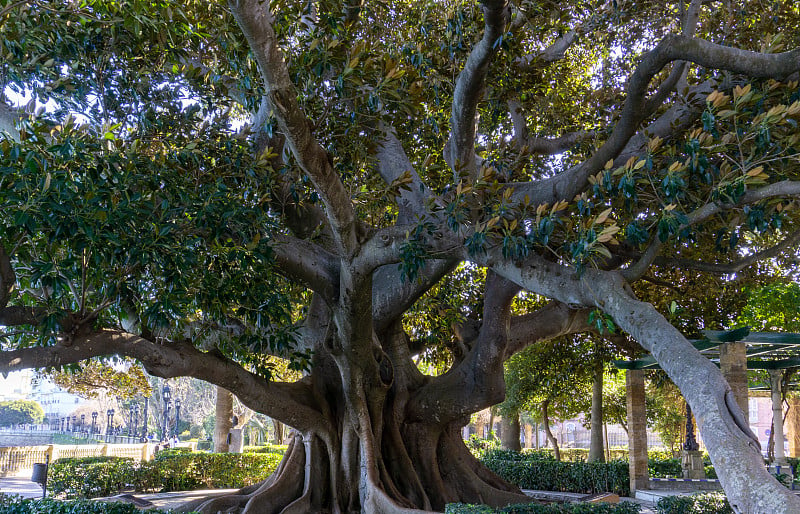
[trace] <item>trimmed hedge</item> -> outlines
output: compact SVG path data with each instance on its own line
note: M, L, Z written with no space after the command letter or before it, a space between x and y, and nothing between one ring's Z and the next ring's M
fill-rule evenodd
M66 458L58 459L49 466L47 489L54 494L64 493L66 498L91 498L108 496L122 490L128 489L130 484L137 483L137 465L131 458L111 457Z
M494 508L483 505L474 505L458 503L446 505L445 514L636 514L640 513L641 505L629 502L622 502L618 504L599 503L595 504L586 503L540 504L536 503L511 505L500 508Z
M686 496L671 496L665 497L658 501L656 505L656 512L659 514L733 514L733 511L724 495L720 493L705 493Z
M654 459L650 458L648 461L648 473L651 478L666 478L669 476L674 477L678 477L682 476L682 468L680 459L675 458L661 459Z
M629 496L630 492L628 463L624 461L614 461L607 463L561 462L550 460L511 460L486 458L483 462L486 466L505 480L515 484L524 489L577 492L590 494L602 492L613 492L621 496Z
M155 459L149 462L135 462L131 459L114 457L96 457L59 459L51 465L48 475L48 488L55 494L70 498L91 498L109 496L123 490L152 491L162 492L212 488L239 488L259 482L267 478L277 467L283 455L277 453L257 454L232 454L192 453L173 451L158 452Z
M18 496L7 496L0 494L0 514L136 514L142 512L156 514L166 512L158 509L152 509L145 511L138 510L134 504L119 502L104 502L84 500L78 500L66 502L55 500L50 498L40 499L24 499Z

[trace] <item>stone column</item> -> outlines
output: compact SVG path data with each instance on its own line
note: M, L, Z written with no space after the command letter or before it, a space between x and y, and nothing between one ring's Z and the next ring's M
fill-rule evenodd
M748 419L748 398L747 375L747 368L746 345L742 342L734 342L720 344L720 367L723 375L731 387L737 402L745 415L745 419Z
M783 415L782 408L781 388L782 380L782 370L779 369L775 370L769 370L773 418L774 461L773 465L787 466L787 462L785 458L784 445Z
M529 423L524 424L525 438L525 448L534 448L534 443L533 439L534 435L533 426Z
M626 398L628 433L630 487L632 495L637 490L649 489L649 483L647 453L646 416L645 403L644 372L640 370L626 370Z
M800 457L800 398L790 396L788 399L789 407L787 415L787 432L789 443L789 456L795 458Z

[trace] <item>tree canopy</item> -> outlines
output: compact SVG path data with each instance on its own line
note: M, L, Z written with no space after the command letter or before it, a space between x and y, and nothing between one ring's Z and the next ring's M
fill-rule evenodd
M684 335L733 320L724 297L744 282L757 283L773 261L791 262L800 237L797 206L800 103L800 8L790 2L727 4L655 1L603 1L363 2L231 0L227 3L120 0L20 0L0 6L1 100L0 207L0 372L32 367L61 370L82 361L112 355L137 359L149 373L163 377L194 376L236 393L246 405L297 430L279 473L261 485L186 508L264 512L441 510L451 500L500 504L520 501L521 491L493 475L469 454L459 435L470 414L503 400L503 363L529 345L613 325L652 354L690 403L731 504L742 513L799 511L798 500L765 472L755 439L718 369L692 348ZM698 310L676 329L670 315L675 299L686 312ZM303 378L281 377L277 357Z
M0 401L0 426L8 426L26 424L40 424L44 419L44 412L40 404L34 401L24 400Z

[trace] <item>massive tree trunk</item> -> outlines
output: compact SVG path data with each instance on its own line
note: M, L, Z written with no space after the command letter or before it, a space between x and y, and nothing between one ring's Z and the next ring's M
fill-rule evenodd
M229 445L228 436L232 428L233 406L233 395L230 391L218 386L217 391L215 407L215 422L213 439L214 445L214 452L219 453L229 452Z
M591 413L591 428L590 445L588 457L588 462L604 462L603 426L603 407L602 403L603 385L603 370L602 366L598 366L593 379Z
M516 451L520 451L521 449L520 437L521 429L519 418L519 413L514 413L516 414L504 415L501 419L501 444L504 449Z
M284 425L279 421L275 419L272 419L272 422L274 430L274 438L273 443L279 445L284 444L285 437L284 432Z
M395 328L381 338L384 353L377 355L381 363L376 376L360 371L347 386L334 353L319 350L314 357L314 372L310 378L313 395L321 406L320 418L312 423L313 427L295 431L285 457L277 471L266 482L242 489L237 494L191 503L183 508L209 514L225 511L252 513L361 512L397 512L407 509L442 510L448 502L465 501L498 505L527 500L517 487L507 484L487 469L469 451L462 440L461 429L469 419L465 416L448 420L444 412L439 418L424 416L413 405L415 396L423 393L427 381L416 369L406 350L403 334ZM444 403L449 403L448 398L437 398Z

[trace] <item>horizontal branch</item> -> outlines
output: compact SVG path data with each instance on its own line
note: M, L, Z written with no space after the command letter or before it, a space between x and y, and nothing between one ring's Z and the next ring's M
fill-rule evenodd
M328 302L334 302L338 295L338 259L333 255L314 243L289 236L277 235L272 238L271 247L274 252L278 268L291 278L298 279L304 283L312 290L319 293Z
M236 363L217 353L199 351L191 344L180 342L159 344L126 332L108 329L98 331L73 340L71 344L28 348L0 352L0 374L23 369L54 367L75 363L96 357L115 355L130 357L139 361L149 373L165 378L191 376L218 385L235 392L242 402L252 409L278 419L299 430L321 429L322 418L311 400L311 388L304 383L291 383L271 382L248 371Z
M38 325L46 314L45 310L41 308L24 306L6 306L0 310L0 326L11 326Z
M661 90L649 102L646 95L651 79L670 62L678 60L688 61L712 69L719 69L754 77L782 79L800 70L800 49L778 54L759 53L718 45L704 40L681 35L668 35L644 56L628 82L626 99L618 121L610 137L589 159L565 172L549 179L516 185L514 199L518 201L527 195L533 205L544 204L572 198L587 187L589 176L601 169L607 161L616 158L636 132L639 126L653 111L667 95Z

